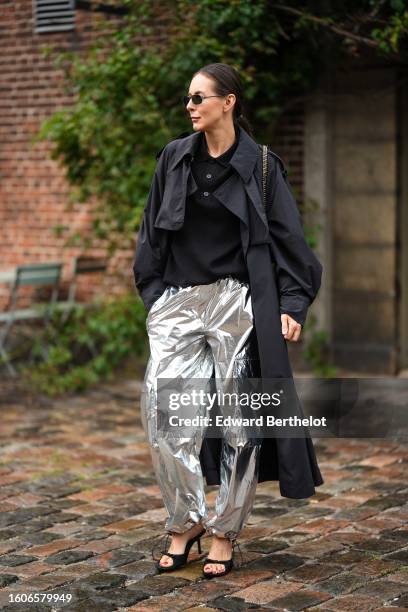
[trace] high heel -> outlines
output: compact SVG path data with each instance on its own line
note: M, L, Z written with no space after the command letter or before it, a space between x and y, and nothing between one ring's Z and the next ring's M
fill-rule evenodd
M236 540L233 540L232 554L231 558L227 560L214 560L208 557L204 561L203 570L203 574L206 579L211 579L215 577L219 577L224 576L232 570L234 566L234 560L235 546L239 546L238 547L241 557L241 565L242 563L242 553L238 543ZM219 564L224 565L225 569L221 572L205 572L204 567L208 564Z
M173 564L169 566L164 566L160 565L160 559L156 560L157 561L156 566L159 572L166 572L173 571L182 567L187 563L190 550L193 544L197 541L198 552L200 555L202 551L201 546L201 538L206 530L202 529L204 530L186 542L185 548L184 552L179 554L162 551L162 555L167 555L173 559ZM152 554L153 557L153 551Z

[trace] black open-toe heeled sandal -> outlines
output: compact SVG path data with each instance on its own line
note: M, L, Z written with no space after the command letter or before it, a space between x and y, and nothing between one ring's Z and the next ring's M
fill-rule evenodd
M233 545L231 558L227 560L214 560L208 557L204 561L203 570L203 574L206 579L211 579L215 577L219 577L224 576L232 570L234 566L234 560L235 546L237 546L239 550L241 558L241 565L242 563L242 553L238 543L236 540L232 540L232 545ZM225 569L221 572L205 572L204 567L208 564L219 564L224 565Z
M169 572L173 571L182 567L187 563L190 550L193 544L197 541L198 551L200 555L202 551L201 546L201 538L206 531L204 528L203 531L187 541L184 552L179 554L167 552L167 550L162 551L162 555L167 555L173 559L173 564L169 566L164 566L160 565L160 558L156 559L153 554L153 549L152 552L152 557L157 561L156 566L159 572Z

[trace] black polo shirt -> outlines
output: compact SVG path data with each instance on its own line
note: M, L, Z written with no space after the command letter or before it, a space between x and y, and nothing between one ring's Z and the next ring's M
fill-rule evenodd
M220 278L230 275L241 280L248 282L248 275L241 242L240 219L224 206L212 193L216 189L236 170L229 163L239 142L240 128L236 126L236 139L233 145L219 157L212 157L208 152L204 133L201 133L198 145L191 163L191 170L198 187L196 192L187 197L184 224L180 230L170 232L169 243L169 255L163 276L164 282L172 285L187 286L193 284L208 284Z

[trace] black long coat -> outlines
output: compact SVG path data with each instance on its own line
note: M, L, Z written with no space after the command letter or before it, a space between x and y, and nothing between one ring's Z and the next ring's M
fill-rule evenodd
M306 242L300 213L286 178L286 171L280 158L272 152L268 153L267 214L262 203L262 161L261 148L241 127L239 142L230 162L236 171L212 193L218 200L240 219L241 239L248 271L254 320L254 333L251 337L251 351L259 366L257 375L265 379L279 378L292 379L293 375L288 356L287 342L282 335L280 313L286 313L303 325L310 305L316 297L321 284L322 266ZM166 288L162 275L169 243L169 232L181 229L184 219L186 198L198 189L190 167L200 134L196 132L168 143L157 155L158 160L138 236L133 269L136 285L147 311ZM259 481L278 480L282 497L302 499L315 495L315 487L323 483L311 439L307 437L263 438L260 457ZM205 438L200 457L203 473L208 484L219 484L221 439ZM293 414L305 416L295 392L296 400Z

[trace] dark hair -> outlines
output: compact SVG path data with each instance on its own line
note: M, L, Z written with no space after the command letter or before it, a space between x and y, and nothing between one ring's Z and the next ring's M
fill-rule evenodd
M241 79L239 73L233 67L223 63L212 63L201 68L194 73L193 77L200 73L206 75L214 81L214 88L216 95L225 96L232 93L236 96L236 101L233 110L233 123L239 125L253 137L252 129L248 120L244 115L243 89Z

